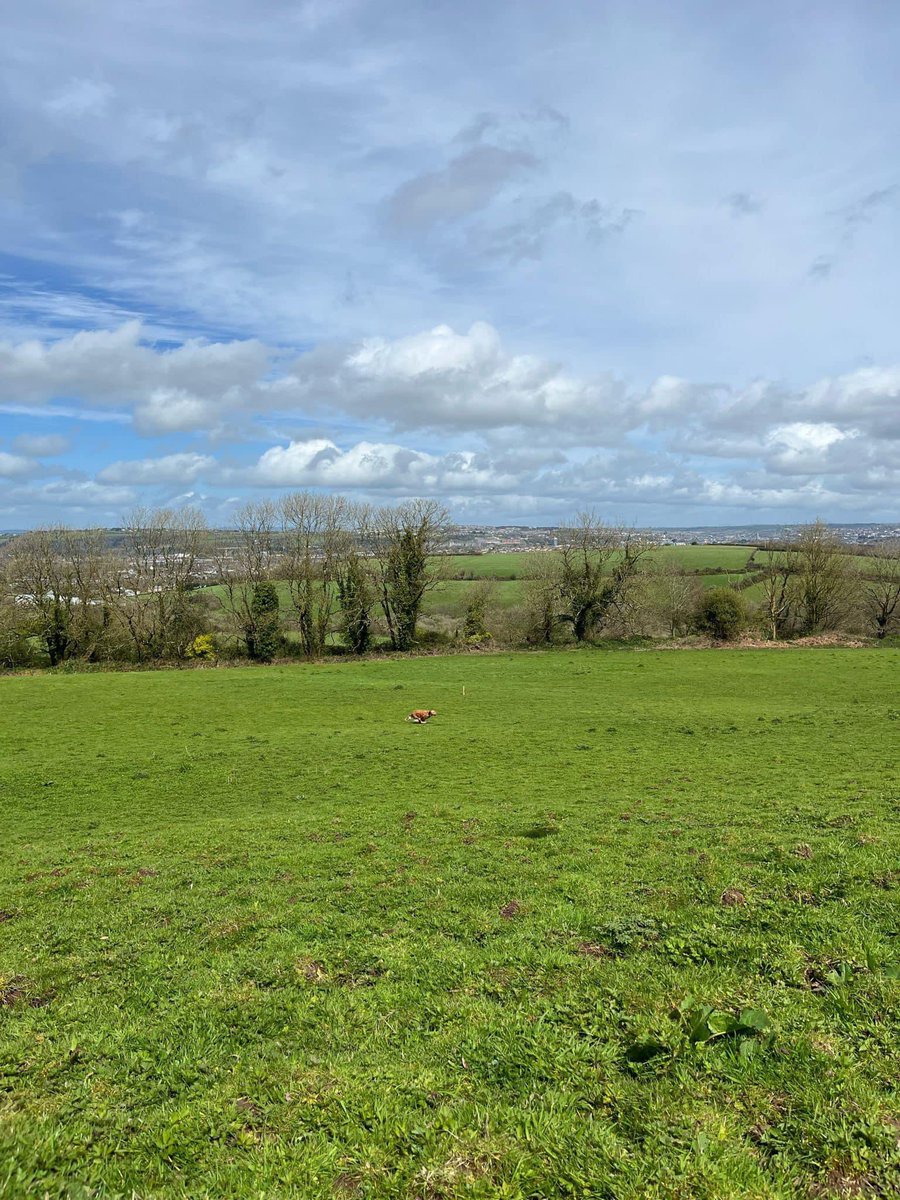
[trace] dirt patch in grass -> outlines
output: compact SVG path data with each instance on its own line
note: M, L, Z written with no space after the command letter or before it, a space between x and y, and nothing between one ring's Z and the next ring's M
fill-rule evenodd
M612 953L608 947L600 943L588 942L582 942L576 948L576 952L584 956L596 958L608 958L612 956Z
M374 987L386 973L386 969L379 965L359 967L345 967L335 971L332 978L337 985L345 987Z
M305 959L297 963L295 968L298 972L307 982L314 983L320 982L326 978L326 970L323 964L317 960Z
M363 1193L363 1182L361 1176L348 1172L342 1172L333 1181L331 1187L332 1192L335 1197L345 1198L360 1197Z
M13 976L4 984L0 984L0 1008L12 1008L21 1004L33 1008L40 1008L46 1006L54 997L54 992L39 993L34 990L34 986L29 980L22 976Z
M862 1175L836 1166L830 1171L822 1182L814 1184L810 1189L810 1196L818 1200L828 1198L873 1197L884 1195L881 1189L869 1175Z
M839 971L841 964L833 959L825 959L820 961L812 962L804 969L803 976L804 982L811 992L822 994L835 985L828 977Z

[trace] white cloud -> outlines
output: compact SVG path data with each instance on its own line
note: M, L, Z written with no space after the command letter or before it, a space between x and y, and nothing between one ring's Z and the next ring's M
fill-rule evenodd
M188 452L147 459L116 462L102 469L97 476L99 482L107 484L126 484L132 486L168 483L188 484L194 482L215 467L215 461L211 456Z
M7 509L20 507L28 511L44 512L48 514L47 519L77 524L80 514L88 514L88 519L113 523L117 521L128 507L134 504L138 494L133 488L105 486L93 480L53 480L39 485L12 489L1 497Z
M863 494L887 512L895 505L900 457L900 367L866 368L793 389L761 379L742 389L666 375L640 389L612 375L579 375L546 358L509 350L493 325L477 321L462 333L445 324L397 338L371 337L351 345L323 347L290 359L256 341L209 342L196 338L174 348L146 343L138 323L46 341L33 340L0 344L0 400L7 411L113 417L128 413L137 434L153 438L202 432L214 445L234 448L224 462L196 449L131 460L120 456L98 471L97 486L139 488L188 487L201 478L209 488L312 486L377 493L489 496L543 497L548 505L568 500L626 505L778 506L793 496L798 507L836 497L851 510ZM6 473L22 476L27 448L49 454L60 443L25 434L16 454L6 454ZM249 464L241 443L275 440L264 428L287 429L287 444L272 445Z
M777 426L769 432L767 439L770 445L783 448L788 453L801 456L823 452L836 443L848 438L857 436L856 431L843 431L829 423L794 422L789 424Z
M306 440L267 449L252 468L225 472L228 482L246 482L265 487L328 487L338 489L408 492L423 494L447 494L453 491L493 491L512 486L519 481L513 475L499 473L488 457L468 450L437 456L398 445L361 442L344 451L327 439Z
M26 477L34 473L35 465L29 458L21 455L16 455L0 450L0 477L13 479Z

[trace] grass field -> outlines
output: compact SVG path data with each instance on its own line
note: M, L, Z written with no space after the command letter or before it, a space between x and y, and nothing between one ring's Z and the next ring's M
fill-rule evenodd
M0 678L0 1197L391 1197L666 1198L896 1196L900 1153L897 885L900 800L900 652L889 650L598 652L445 657L246 669ZM414 705L439 710L427 727L403 722Z
M490 601L492 607L509 608L522 603L524 596L523 582L534 569L539 556L535 551L448 556L444 565L447 577L435 588L427 592L422 606L425 616L444 616L459 620L464 614L473 583L483 580L494 580ZM663 547L654 553L653 562L660 566L674 561L685 573L721 568L720 573L698 576L703 588L727 586L739 581L753 551L748 547L705 545ZM278 583L281 605L287 610L290 605L289 589L285 582ZM219 584L202 590L226 603L225 590Z
M652 554L654 561L660 563L673 561L686 572L714 568L724 572L740 570L745 566L753 553L753 547L721 545L686 545L661 547ZM479 555L448 555L448 569L451 574L458 572L477 578L520 579L527 577L533 568L536 557L542 552L512 552L508 553L487 553Z

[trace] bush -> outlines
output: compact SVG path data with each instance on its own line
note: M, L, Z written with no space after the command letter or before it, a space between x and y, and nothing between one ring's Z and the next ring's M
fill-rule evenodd
M727 587L710 590L701 597L694 612L694 627L699 632L721 641L733 640L747 626L747 610L743 598L737 591Z
M416 646L421 648L450 647L454 641L453 635L448 630L435 627L420 627L417 633Z
M212 634L204 633L194 638L187 651L187 658L211 662L218 660L218 653L215 639Z
M487 610L488 602L492 592L492 584L480 582L474 584L469 594L469 599L466 607L463 625L459 635L461 641L466 645L475 646L482 645L491 640L491 634L487 626Z
M38 652L28 637L17 632L0 629L0 669L17 669L30 668L46 665L46 658Z
M251 610L253 621L252 636L247 638L248 651L251 658L264 662L272 662L282 645L282 636L279 615L279 600L276 585L269 581L262 581L255 584L251 602Z

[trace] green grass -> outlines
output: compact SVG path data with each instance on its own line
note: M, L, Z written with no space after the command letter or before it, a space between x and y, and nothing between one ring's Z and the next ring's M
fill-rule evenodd
M686 572L704 569L717 568L723 572L740 570L746 565L753 551L753 547L721 545L660 546L653 554L653 561L659 563L674 561ZM447 567L450 573L463 572L476 578L519 579L528 577L541 553L535 552L486 553L481 555L449 555Z
M693 1198L897 1195L898 964L899 650L591 652L452 657L247 669L0 678L0 1197L366 1197ZM414 705L439 710L427 727L403 722Z
M686 572L705 569L716 568L723 572L739 571L745 567L754 551L754 547L721 545L687 545L662 547L653 554L654 562L674 561Z
M533 570L537 552L511 552L507 553L487 553L479 555L446 555L445 568L450 575L458 573L477 578L518 579L526 578Z
M455 617L462 617L473 589L482 581L456 580L451 579L443 582L435 589L426 593L422 610L426 615L435 614L443 614ZM524 597L522 580L495 580L491 588L488 601L489 607L509 608L522 602Z

